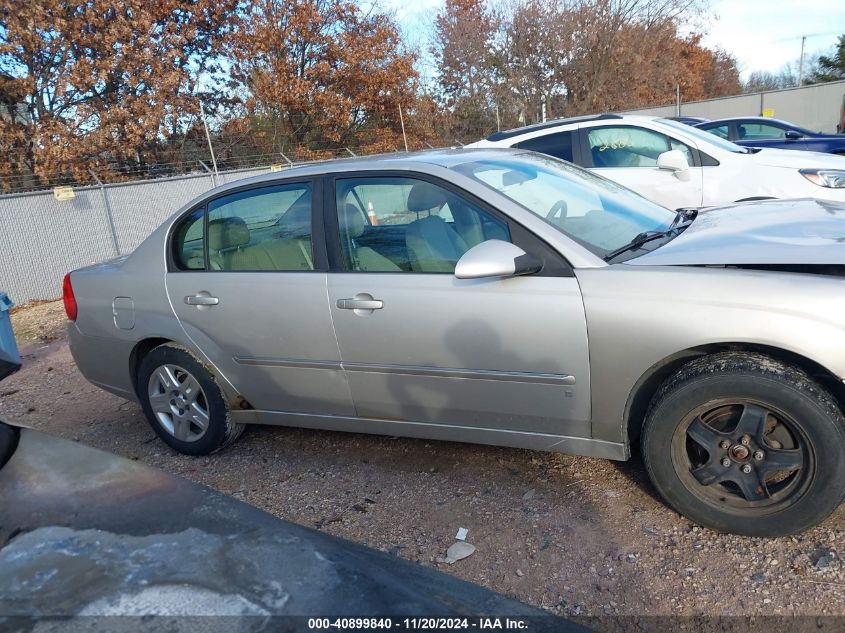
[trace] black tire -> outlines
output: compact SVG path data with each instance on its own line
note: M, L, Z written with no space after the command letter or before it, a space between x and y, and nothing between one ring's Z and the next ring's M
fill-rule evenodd
M0 468L2 468L12 456L17 446L18 440L18 434L13 428L1 422L0 423Z
M798 533L816 525L832 513L845 497L845 418L831 394L800 369L758 353L726 352L703 357L686 365L657 391L647 414L641 439L644 464L653 484L669 504L692 521L720 531L755 536L778 536Z
M243 431L244 425L232 422L227 405L215 380L206 368L188 351L176 344L165 344L151 350L140 363L137 379L137 392L147 419L158 436L167 444L180 453L195 456L208 455L224 448L236 440ZM193 387L190 378L194 378L199 387L199 391Z

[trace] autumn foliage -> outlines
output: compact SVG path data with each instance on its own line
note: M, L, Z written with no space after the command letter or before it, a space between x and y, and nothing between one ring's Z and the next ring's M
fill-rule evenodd
M739 92L736 64L728 54L703 48L699 35L682 35L681 25L699 10L696 0L502 0L494 5L484 0L444 0L424 51L409 48L394 18L374 4L345 0L0 0L0 182L5 189L90 181L92 173L105 180L163 175L210 160L201 112L205 111L217 159L223 166L242 164L257 156L264 162L329 157L345 146L361 153L404 148L402 124L411 150L439 142L470 141L497 128L537 121L544 106L548 117L672 102L677 84L686 100ZM428 86L422 85L416 65L426 55L434 62L435 74Z
M256 0L236 27L227 49L232 65L231 78L243 98L243 115L236 123L259 149L266 152L299 152L299 159L323 156L327 149L352 145L366 152L392 150L401 142L399 107L409 111L415 106L417 90L414 54L405 51L396 25L386 14L366 12L349 0ZM417 140L416 129L411 129L413 138Z
M478 134L489 132L493 124L504 127L541 120L544 111L548 118L672 103L679 85L685 101L738 93L741 89L735 61L726 52L702 47L700 34L680 35L682 21L702 11L693 0L514 0L496 9L483 0L447 0L436 20L432 51L440 65L440 99L453 115L449 122L453 130Z
M155 167L200 155L209 162L199 105L207 111L221 158L287 152L300 159L325 155L324 149L350 145L367 151L393 149L401 137L399 107L405 108L412 120L418 96L414 55L404 49L396 24L384 13L362 11L356 3L341 0L31 0L27 3L0 0L0 176L13 185L89 179L91 170L103 178L156 174ZM410 140L420 143L427 131L410 124Z
M0 173L45 178L61 174L84 178L92 168L105 175L128 165L141 166L157 159L162 142L186 129L197 110L197 76L216 69L211 60L223 37L235 3L224 0L93 0L72 2L34 0L27 2L1 1L0 68L6 115L0 120Z

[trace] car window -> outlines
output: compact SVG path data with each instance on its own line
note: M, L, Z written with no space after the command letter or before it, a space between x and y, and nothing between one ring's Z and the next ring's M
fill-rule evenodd
M656 167L658 155L673 149L684 152L690 165L693 164L692 151L688 146L661 133L647 129L629 126L590 127L587 131L588 144L591 153L593 166L597 168L644 167Z
M220 198L209 203L207 237L208 261L210 270L227 271L302 271L313 270L311 231L311 214L312 194L311 185L298 183L280 185L245 191Z
M549 157L525 153L496 159L470 161L455 165L453 169L484 184L511 199L598 255L603 256L625 244L640 233L666 229L675 217L674 213L609 180L565 162Z
M204 209L197 209L182 219L176 227L173 234L174 258L177 268L184 270L201 270L205 268L204 249Z
M511 240L507 224L459 196L435 184L419 179L400 177L342 179L336 180L336 199L340 242L344 268L349 271L378 272L453 273L457 261L469 248L489 239Z
M651 124L664 128L669 128L669 131L680 133L683 136L695 138L694 142L697 144L700 151L709 151L709 147L714 147L720 150L741 154L753 154L754 150L746 147L740 146L728 140L720 138L719 136L711 134L703 129L696 126L690 126L668 119L654 119Z
M572 138L573 133L568 131L553 134L549 134L537 137L520 142L516 146L520 148L545 154L573 163Z
M729 139L729 124L724 124L711 127L704 127L700 128L720 138Z
M786 130L774 125L758 123L737 123L738 140L772 139L785 138Z

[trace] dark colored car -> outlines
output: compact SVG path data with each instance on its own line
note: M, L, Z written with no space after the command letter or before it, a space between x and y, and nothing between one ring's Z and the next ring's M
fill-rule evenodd
M717 136L743 146L766 148L777 148L821 152L845 155L845 134L825 134L812 131L784 121L767 117L745 117L714 120L696 124L695 126Z
M686 124L691 126L695 126L699 124L704 123L709 121L709 119L701 117L689 116L677 116L675 117L666 117L667 119L675 121Z
M355 625L355 618L369 620L356 626L408 630L406 619L447 618L457 627L477 627L483 618L520 620L532 631L587 633L587 628L427 567L279 519L217 492L134 461L25 428L0 424L0 586L0 631L84 632L89 633L180 631L297 631Z

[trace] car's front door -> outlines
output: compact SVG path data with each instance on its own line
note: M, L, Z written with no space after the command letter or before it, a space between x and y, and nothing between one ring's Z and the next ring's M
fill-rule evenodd
M545 244L460 191L420 175L412 177L388 174L368 177L340 176L333 179L335 210L326 216L334 260L328 283L330 307L356 410L360 417L498 431L508 430L559 435L585 436L589 435L589 367L585 316L578 284L565 262ZM533 276L466 280L453 276L456 261L471 247L488 239L510 240L527 250L544 251L544 271Z
M696 165L695 152L687 145L660 132L646 128L628 125L602 125L582 128L585 166L590 167L597 173L630 188L645 197L670 209L701 206L703 198L703 169ZM657 159L659 155L670 150L679 150L684 153L690 166L686 177L675 172L657 167Z
M253 188L219 197L181 219L171 233L171 260L166 285L171 305L189 340L225 375L252 406L259 410L350 415L354 411L343 372L326 296L326 259L321 227L312 231L312 215L322 224L321 209L316 208L315 182L305 181Z

